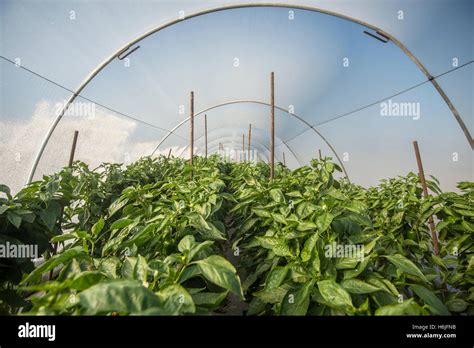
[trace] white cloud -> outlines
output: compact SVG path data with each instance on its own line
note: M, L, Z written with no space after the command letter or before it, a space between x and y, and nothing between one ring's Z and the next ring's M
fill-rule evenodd
M62 118L46 147L36 172L35 180L46 174L52 174L67 165L74 131L78 130L79 134L75 158L87 163L92 169L104 162L116 162L120 163L134 161L142 156L151 154L159 140L143 142L131 141L131 135L137 130L137 123L100 110L96 107L94 117L80 116L66 116ZM14 193L23 187L26 181L35 156L46 133L55 118L56 103L44 100L37 103L32 117L26 121L0 121L0 182L9 186ZM163 148L155 154L168 154L169 148ZM172 153L177 153L176 146Z

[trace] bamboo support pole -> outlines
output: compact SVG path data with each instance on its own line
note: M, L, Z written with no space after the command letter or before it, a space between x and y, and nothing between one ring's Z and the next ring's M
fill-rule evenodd
M283 165L286 166L285 152L282 153L283 157Z
M190 96L190 161L191 167L193 164L194 144L194 93L195 92L191 91Z
M274 72L271 72L271 116L271 129L270 150L270 178L273 179L274 177L274 158L275 152L274 154L275 148L275 114L274 81Z
M204 116L205 136L205 158L207 158L208 154L208 145L207 128L207 114L205 114Z
M72 145L71 149L70 154L68 165L68 167L71 167L73 163L75 155L76 148L78 136L79 131L78 133L77 129L74 133Z
M423 194L426 198L428 196L428 192L425 178L423 166L419 149L417 141L413 142L417 163L419 172L419 176L420 180L423 190ZM435 255L438 255L439 251L439 245L435 229L435 225L433 219L434 218L430 215L428 219L428 222L433 242L434 251Z
M251 146L251 133L252 127L250 122L249 126L248 141L248 150L247 148L248 154L248 159L250 162L250 158L251 152L250 154Z

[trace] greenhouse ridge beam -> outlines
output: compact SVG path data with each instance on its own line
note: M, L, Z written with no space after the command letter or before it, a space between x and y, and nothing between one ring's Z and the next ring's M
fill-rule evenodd
M275 108L286 113L295 118L306 125L310 129L314 132L324 141L336 158L339 164L343 170L345 176L349 179L349 177L342 161L334 148L326 138L313 126L303 118L294 113L292 113L288 110L275 104ZM206 108L194 114L195 117L213 109L228 105L244 103L252 103L271 107L271 104L266 102L255 100L233 100L226 102L220 103ZM178 129L191 119L187 118L179 123L164 136L153 151L150 156L153 156L158 149L165 140ZM288 147L288 145L282 141L282 143Z
M465 135L472 149L474 149L474 141L462 118L454 105L439 84L433 78L427 69L411 51L396 38L378 27L361 20L335 12L312 6L282 3L242 3L216 7L195 12L183 18L177 18L148 31L121 47L113 54L95 68L90 74L80 85L76 91L70 98L62 110L53 122L46 134L42 142L34 161L28 177L27 184L32 182L35 172L47 144L62 117L76 98L87 85L112 61L116 58L122 57L123 54L134 45L149 36L171 26L186 20L208 14L218 12L235 9L263 7L278 8L285 8L303 10L325 14L353 22L379 33L388 38L408 56L431 82L446 103Z

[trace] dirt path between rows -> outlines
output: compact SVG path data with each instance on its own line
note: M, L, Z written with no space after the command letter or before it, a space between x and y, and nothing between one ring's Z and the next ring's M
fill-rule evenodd
M227 215L224 220L226 227L227 235L227 239L224 244L224 255L227 260L237 269L237 273L241 280L242 283L247 275L245 271L239 267L240 259L239 257L235 255L235 251L233 250L232 245L234 240L233 238L236 231L235 223L234 219L231 215ZM248 308L249 304L242 300L240 297L233 293L230 293L229 297L229 301L224 310L224 315L233 315L237 316L244 315Z

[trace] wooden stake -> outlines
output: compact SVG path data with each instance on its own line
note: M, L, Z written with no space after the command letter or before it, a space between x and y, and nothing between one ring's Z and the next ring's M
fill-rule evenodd
M76 147L77 143L78 135L79 132L76 130L74 133L72 145L71 149L70 154L68 165L68 167L71 167L73 163L75 154Z
M251 141L251 129L252 127L250 123L249 125L248 142L248 159L250 162L250 157Z
M194 144L194 93L195 92L191 91L190 96L190 161L191 167L193 164Z
M319 158L321 161L322 157L322 154L321 149L317 150L319 151Z
M417 163L419 172L419 176L420 180L423 190L423 194L426 198L428 196L428 192L422 162L418 145L417 141L413 142ZM432 216L430 215L428 219L428 222L433 242L434 250L435 255L438 255L439 251L439 245L436 233L435 228L434 222Z
M286 165L285 152L283 152L283 163L285 167Z
M207 114L204 115L205 129L205 158L207 158L208 154L208 146L207 129Z
M168 157L168 159L171 157L172 149L171 147L169 150Z
M275 123L274 119L275 115L275 111L274 90L274 72L271 72L271 126L271 130L270 151L270 178L273 179L274 177L274 158L275 152L274 154L275 148Z

